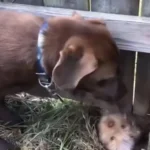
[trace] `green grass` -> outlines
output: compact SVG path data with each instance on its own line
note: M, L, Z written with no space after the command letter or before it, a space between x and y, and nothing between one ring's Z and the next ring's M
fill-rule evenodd
M22 148L22 150L99 150L103 149L101 145L98 142L96 133L94 120L96 121L96 117L89 115L89 108L76 102L69 100L64 100L63 104L60 100L42 99L28 95L20 94L21 95L7 97L7 101L10 108L14 110L20 114L24 120L26 125L26 131L22 134L17 129L11 130L4 130L4 126L0 128L0 135L6 139L13 139L13 141L19 141L17 142ZM93 122L91 125L91 121Z

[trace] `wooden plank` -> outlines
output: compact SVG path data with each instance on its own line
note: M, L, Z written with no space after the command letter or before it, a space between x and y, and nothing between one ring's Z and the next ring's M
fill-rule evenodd
M88 18L86 19L91 18L104 19L117 44L120 49L134 51L138 51L150 53L150 18L142 17L143 18L140 17L124 15L111 14L94 12L81 11L77 10L83 17ZM36 6L13 4L8 4L0 3L0 9L14 10L20 12L29 12L38 15L47 17L48 16L70 16L74 10L69 9L57 8L48 7Z
M97 11L108 13L123 14L129 15L129 14L133 15L137 15L138 13L138 11L137 7L138 9L139 0L92 0L92 10Z
M125 51L121 51L120 56L121 54L120 58L121 74L124 84L125 83L127 90L127 94L119 101L120 107L123 112L131 112L132 108L132 104L133 92L133 88L134 72L134 66L135 56L135 52Z
M150 54L140 53L138 55L137 70L136 85L135 94L135 98L134 109L133 109L135 114L141 115L145 115L148 111L149 107L150 93Z
M44 5L46 6L59 7L64 8L68 8L82 10L88 10L88 0L44 0Z
M149 138L148 143L147 150L150 150L150 132L149 134Z
M130 112L132 109L132 103L133 87L134 69L135 52L133 52L121 51L120 56L121 54L120 61L121 71L121 75L125 84L127 88L128 93L119 101L120 103L119 102L122 111L125 112ZM100 11L102 12L109 13L126 14L137 15L138 11L138 1L136 0L123 0L120 4L120 0L106 0L100 1L102 0L98 0L96 1L92 1L92 10ZM127 23L125 23L119 30L121 29L123 32L127 32L125 30ZM114 29L120 28L117 25L116 28L114 23L113 28ZM121 35L121 32L120 31L117 33ZM119 47L122 48L124 47ZM131 36L130 38L132 38Z
M43 0L3 0L3 2L10 2L11 3L12 2L20 4L26 4L39 6L43 6L44 2L43 4Z
M138 54L137 71L136 83L135 96L135 102L134 109L134 113L142 116L143 115L147 115L145 114L150 113L150 54L140 53ZM143 1L142 10L142 15L145 16L149 16L150 18L150 8L149 10L150 5L150 1L149 0L145 0Z
M143 0L142 11L143 16L145 16L150 17L150 1L148 0Z

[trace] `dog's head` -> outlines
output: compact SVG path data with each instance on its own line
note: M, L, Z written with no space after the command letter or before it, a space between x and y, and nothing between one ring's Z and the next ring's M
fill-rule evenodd
M59 89L73 91L73 93L77 93L79 91L84 93L88 92L92 95L93 99L101 99L108 100L115 99L120 91L120 85L124 87L124 84L119 84L122 82L119 78L118 74L119 66L118 67L119 61L119 53L118 49L109 32L106 26L102 21L96 20L86 20L76 13L72 16L72 21L74 21L74 25L72 28L72 33L70 33L70 36L66 41L62 49L59 54L59 58L53 70L52 76L54 82Z

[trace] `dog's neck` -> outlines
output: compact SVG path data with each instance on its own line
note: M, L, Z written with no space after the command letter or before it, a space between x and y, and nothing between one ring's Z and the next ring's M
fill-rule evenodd
M55 20L51 19L49 20L45 20L41 26L39 30L37 42L37 58L36 69L38 77L42 74L45 74L45 77L51 77L52 71L54 67L58 60L59 56L59 51L61 51L65 43L71 35L69 32L69 34L65 34L66 30L63 28L69 28L70 24L68 24L64 21L60 21L60 19L58 22L54 19ZM62 23L61 27L60 24L60 23ZM69 21L68 19L67 21ZM50 81L49 79L48 81Z
M57 62L59 58L59 53L63 48L67 40L72 36L72 32L71 28L73 25L71 27L70 22L68 19L58 19L52 18L48 20L47 19L48 25L48 29L44 37L43 54L43 60L45 68L45 72L46 70L47 74L51 74L53 69Z
M44 74L46 75L45 69L43 63L43 55L42 57L43 53L43 49L44 43L45 34L48 29L48 23L45 21L41 27L38 35L37 45L36 50L37 48L37 72L36 73L37 75Z
M37 58L36 56L37 60L36 64L37 70L36 74L38 77L39 83L44 86L46 86L50 85L51 79L49 75L47 73L43 63L43 49L45 37L45 33L46 33L49 27L49 25L47 21L45 21L42 25L39 31L37 43L37 48L36 46L37 52Z

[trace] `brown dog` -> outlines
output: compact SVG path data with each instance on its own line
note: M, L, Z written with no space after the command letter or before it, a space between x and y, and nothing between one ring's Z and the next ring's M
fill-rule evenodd
M18 122L18 118L14 117L7 109L4 105L3 100L4 96L8 94L12 94L24 91L31 92L30 90L38 85L38 77L36 74L38 66L37 65L37 43L41 46L42 52L40 56L40 67L43 67L45 71L55 84L59 91L68 91L75 97L73 98L78 100L81 99L86 102L90 102L103 107L106 101L112 102L113 100L118 98L118 94L122 88L120 88L120 82L118 76L118 63L119 51L104 23L98 20L86 20L76 13L69 17L54 17L46 20L46 31L39 38L39 32L45 20L41 17L35 16L31 14L19 13L11 11L1 11L0 14L0 92L1 102L0 109L0 119L6 122L9 121L13 124ZM49 96L37 91L33 94L40 96ZM102 101L96 99L98 99L104 100Z

